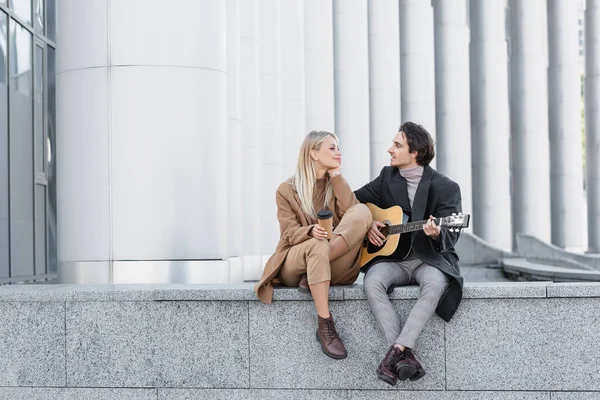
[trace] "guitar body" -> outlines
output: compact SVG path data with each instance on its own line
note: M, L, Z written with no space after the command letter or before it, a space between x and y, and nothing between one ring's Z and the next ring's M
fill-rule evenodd
M451 232L459 232L463 229L469 227L470 215L461 213L453 213L452 215L429 220L415 221L408 222L408 218L399 206L394 206L387 209L382 209L370 203L365 203L372 213L373 220L382 222L385 226L379 229L385 238L382 246L374 246L366 237L363 243L359 256L360 268L368 267L379 258L393 255L395 259L403 260L409 253L411 248L411 237L410 232L419 231L423 229L424 225L431 221L439 226L445 226Z
M403 214L403 209L399 206L394 206L386 209L382 209L370 203L366 203L372 214L374 221L379 221L387 225L380 230L386 237L382 247L372 245L366 237L361 248L359 257L359 261L361 268L368 266L374 262L379 257L389 256L395 253L397 248L401 246L407 254L410 248L410 233L400 234L394 234L390 235L387 228L393 225L405 224L408 220L407 216Z

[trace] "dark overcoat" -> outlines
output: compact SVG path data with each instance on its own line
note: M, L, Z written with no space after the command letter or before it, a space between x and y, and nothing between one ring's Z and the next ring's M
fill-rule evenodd
M450 232L448 227L442 226L440 236L436 239L429 238L422 230L411 233L412 249L423 262L435 267L450 277L450 284L439 302L436 313L448 323L460 304L462 297L463 279L460 275L458 264L459 259L455 251L454 246L459 236L459 232ZM435 217L446 217L462 211L460 187L453 181L429 166L425 166L421 180L417 188L413 202L411 221L427 220L431 214ZM383 209L402 204L402 196L406 196L407 190L406 180L401 176L398 167L383 167L379 177L354 192L361 203L372 203Z

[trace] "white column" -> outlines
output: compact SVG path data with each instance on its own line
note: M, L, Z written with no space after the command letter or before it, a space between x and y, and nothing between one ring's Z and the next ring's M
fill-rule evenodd
M261 186L262 155L260 130L261 126L260 103L259 62L259 5L258 0L244 0L239 2L240 8L240 79L242 130L242 144L243 148L242 161L242 193L243 213L244 217L241 223L243 234L244 274L244 280L254 280L259 278L262 270L262 215L261 202L263 198L263 192Z
M369 78L370 90L369 94L370 102L370 154L371 158L370 179L375 178L384 166L389 165L389 155L387 151L401 123L400 112L400 43L399 20L399 6L397 0L369 0Z
M400 33L401 65L401 85L402 89L401 108L402 122L410 121L423 125L435 140L436 136L436 120L434 39L433 11L430 0L400 0ZM436 167L435 157L430 166Z
M232 228L240 225L244 218L242 210L242 174L243 169L242 160L242 134L240 88L240 27L239 0L226 0L227 28L227 84L228 148L229 167L228 172L229 196L229 227L228 231L229 243L230 283L237 283L243 281L243 239L242 230Z
M578 34L578 2L570 0L548 0L549 71L549 109L551 173L551 195L552 241L557 246L574 249L583 249L583 192L581 104Z
M434 0L434 10L435 36L435 63L437 144L436 149L437 169L458 183L461 189L463 212L472 213L471 121L470 116L469 38L467 4L464 0ZM478 221L472 220L471 228Z
M368 37L368 11L367 0L334 0L334 30L335 110L336 132L339 136L342 153L342 170L351 187L357 189L370 180L369 124L369 66Z
M228 182L221 177L228 176L229 159L214 150L228 146L226 94L226 33L225 6L223 2L171 1L167 8L162 1L132 0L125 2L63 0L58 5L57 72L58 147L61 153L58 168L58 254L61 277L70 282L152 282L185 280L190 267L205 271L201 259L225 259L228 254ZM214 276L228 275L227 262L205 263L215 273L204 275L205 281L214 281ZM163 21L163 29L156 29L156 21Z
M587 178L586 192L587 190L588 252L600 253L600 0L587 0L587 6L585 14L586 43L585 56L586 61L585 84L585 109L586 131L586 147L587 151L586 160Z
M512 250L511 213L509 147L509 116L507 54L505 36L505 0L470 0L471 41L471 121L473 177L473 217L476 222L474 233L495 246L507 250Z
M260 111L261 121L260 126L262 163L261 178L261 189L263 196L261 201L262 213L262 255L268 255L273 253L277 245L280 233L275 200L275 195L277 188L281 182L282 152L282 141L280 117L281 111L280 66L280 34L279 11L279 0L259 0L260 18Z
M282 180L289 178L296 172L297 157L293 149L299 149L307 131L305 127L305 82L304 31L304 4L302 0L282 0L280 4L281 60L281 114L282 118L281 131L283 146L281 150L284 155L282 162Z
M547 17L545 0L511 0L510 5L511 30L510 34L511 102L512 163L513 201L513 234L526 233L547 242L551 240L550 197L550 166L548 125L547 58Z
M304 7L305 71L305 90L306 118L305 129L307 133L312 130L335 131L334 59L333 38L333 7L332 0L305 0Z

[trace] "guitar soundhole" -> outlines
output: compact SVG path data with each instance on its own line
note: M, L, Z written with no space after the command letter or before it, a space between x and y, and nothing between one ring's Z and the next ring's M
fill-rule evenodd
M375 253L382 249L385 245L387 241L387 239L389 235L389 225L386 224L384 227L379 228L380 231L385 237L384 241L382 246L377 246L372 244L367 238L365 239L367 243L367 252L370 253Z

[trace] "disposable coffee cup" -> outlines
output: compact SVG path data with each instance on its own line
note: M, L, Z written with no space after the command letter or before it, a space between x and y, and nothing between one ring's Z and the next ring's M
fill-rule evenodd
M333 225L332 212L328 210L322 210L317 213L317 216L318 224L327 231L327 239L330 239L332 237Z

